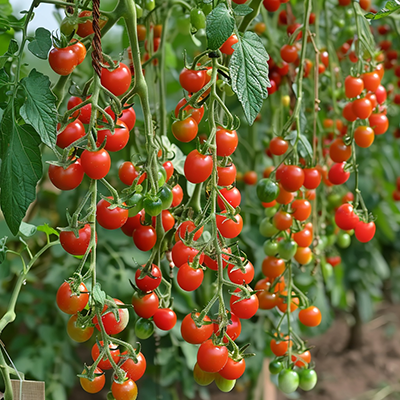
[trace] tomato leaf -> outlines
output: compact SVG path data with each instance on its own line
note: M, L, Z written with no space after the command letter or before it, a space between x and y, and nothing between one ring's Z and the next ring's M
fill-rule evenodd
M106 297L106 296L105 292L101 290L101 287L99 283L96 283L94 287L93 288L93 293L92 291L93 297L93 299L95 303L96 313L97 311L101 312L103 310Z
M46 60L49 52L52 46L51 33L47 29L40 27L35 32L35 39L28 44L28 48L32 54L41 59Z
M7 16L12 14L12 7L9 2L8 0L0 0L0 14L3 16Z
M59 232L50 226L46 223L37 227L37 231L43 232L49 235L54 234L58 236L59 236Z
M0 198L1 207L6 221L12 233L17 234L22 220L29 206L36 199L36 186L42 175L42 162L39 146L41 142L38 134L30 125L20 125L13 119L12 114L11 106L9 106L3 116L0 127L1 136L2 134L0 157L2 161L0 175L0 185L1 189Z
M9 75L7 73L4 68L1 68L0 71L0 108L4 109L5 108L7 107L7 101L6 103L7 98L7 94L6 94L8 90L10 79Z
M253 10L252 8L245 4L239 4L241 5L237 5L233 10L234 14L238 16L245 16L251 13Z
M34 235L36 233L37 229L35 225L30 224L23 222L21 222L19 229L19 233L26 237L30 237Z
M376 13L368 12L370 13L365 14L365 18L369 19L370 20L377 20L386 17L399 10L400 10L400 6L399 2L395 0L392 0L387 2L383 8Z
M15 39L11 39L7 50L4 55L0 57L0 68L4 67L10 56L11 57L12 56L18 51L19 47L17 42Z
M20 109L20 113L25 122L30 124L39 134L43 143L51 148L55 147L57 132L56 128L57 124L57 119L56 98L50 89L50 81L48 77L33 69L27 78L24 78L21 82L21 86L25 89L26 100L24 104Z
M235 21L234 17L231 14L225 3L221 3L216 7L215 7L211 13L207 15L206 24L206 33L208 44L209 49L213 50L217 50L232 34L234 29Z
M237 95L239 100L242 105L248 123L252 125L262 106L264 101L268 96L268 89L271 85L268 77L269 71L267 62L269 57L258 35L252 32L246 32L239 42L232 46L235 50L232 56L229 67L232 83L232 89Z

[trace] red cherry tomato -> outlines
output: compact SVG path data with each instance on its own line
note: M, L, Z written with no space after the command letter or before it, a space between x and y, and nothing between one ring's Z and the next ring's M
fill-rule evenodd
M65 281L59 288L57 292L56 299L57 304L61 311L68 314L75 314L85 308L89 300L89 294L87 289L84 283L81 283L78 288L78 295L74 294L73 293L69 283Z
M101 144L106 140L106 144L104 148L108 151L115 152L120 150L124 148L127 144L129 140L130 134L129 136L129 131L125 123L118 119L116 125L120 125L122 128L114 128L114 135L109 129L105 129L98 131L98 143Z
M190 117L185 118L187 119L182 120L178 120L174 121L171 128L173 134L176 139L182 142L186 143L192 141L196 136L198 132L198 127L197 123L194 118Z
M100 392L103 388L105 384L105 376L103 372L98 366L95 370L96 375L93 381L88 380L90 379L80 377L80 383L83 389L88 393L96 393Z
M368 223L362 222L364 221L359 221L355 226L355 235L358 240L363 243L369 242L374 236L375 235L376 227L374 222L373 221Z
M238 267L234 265L230 264L229 263L228 270L228 276L231 282L239 284L248 284L253 280L254 276L254 268L251 262L249 261L242 267L244 268L244 272L241 271L241 269L237 269Z
M111 390L112 394L115 399L116 400L136 400L138 392L137 386L135 382L131 379L128 379L122 383L116 382L118 381L113 381L111 388Z
M245 299L241 299L234 294L232 294L230 300L230 307L233 313L238 317L244 319L248 319L255 315L259 307L259 303L258 298L255 294L251 295L249 299L243 298ZM239 288L234 291L239 293L240 289Z
M189 105L184 108L184 115L187 116L191 116L197 123L198 124L200 123L204 114L204 105L199 108L193 108L193 107ZM182 98L178 103L175 109L175 117L178 118L180 108L184 106L187 102L185 98Z
M173 247L171 252L172 260L177 268L179 268L184 264L193 262L194 258L198 253L198 250L191 247L186 246L182 241L178 241ZM201 255L199 261L201 265L205 256Z
M191 314L187 314L182 321L181 328L181 334L183 339L187 342L193 344L200 344L204 342L210 338L213 333L213 325L209 317L207 316L204 317L203 321L210 324L201 325L201 327L197 327L193 319ZM197 313L194 315L197 317L201 314Z
M162 276L160 268L156 264L152 264L150 271L149 271L151 276L146 275L142 278L140 278L141 274L143 270L143 267L138 269L135 274L135 281L136 285L141 291L145 292L149 292L155 290L159 286L161 282Z
M222 128L218 128L216 134L217 155L222 157L226 156L230 156L236 149L238 144L238 137L236 131L230 131Z
M98 223L104 228L107 229L112 230L120 228L125 224L128 218L129 211L120 207L117 207L113 209L109 209L110 204L106 199L102 199L98 202L97 207L96 218Z
M209 339L201 344L198 350L197 357L197 362L199 366L203 371L210 372L217 372L221 370L226 364L228 360L228 350L226 346L218 346L214 345L211 339Z
M109 343L109 345L111 356L115 363L118 364L120 357L120 351L117 346L112 343ZM108 356L104 356L102 360L98 363L98 367L102 369L103 370L108 370L113 368L111 363L107 357ZM96 361L100 354L100 350L96 342L92 347L91 354L93 361ZM103 346L103 341L100 341L100 345Z
M204 155L198 152L198 150L192 150L188 155L185 161L184 165L184 169L185 177L192 183L200 183L205 181L212 173L213 165L212 157L208 155Z
M61 148L65 148L71 145L71 144L85 136L85 130L83 125L80 120L76 120L68 124L64 130L57 135L56 145ZM58 128L61 126L58 124Z
M235 208L240 205L241 200L241 196L240 191L236 188L234 187L230 189L224 188L220 190L220 192L223 197L231 206ZM225 205L223 201L220 196L218 196L217 203L221 210L225 210Z
M155 324L159 329L167 331L171 330L175 325L177 321L177 317L175 313L172 309L168 308L159 308L153 317L153 320Z
M179 78L180 83L183 89L187 90L189 92L197 92L202 89L205 84L205 77L206 71L202 70L193 70L184 68L181 72Z
M68 252L69 254L76 255L80 256L85 254L88 248L90 243L91 233L91 229L89 224L87 224L82 228L78 230L79 238L76 237L73 231L64 231L60 232L60 243L64 250Z
M151 318L157 310L159 306L159 300L157 294L153 292L142 295L136 291L132 298L131 302L135 312L139 317L147 319Z
M101 74L101 84L116 96L119 96L127 92L129 88L131 83L132 77L130 70L124 63L120 63L118 68L112 71L105 68L102 69Z
M80 160L79 159L65 169L63 167L50 164L48 174L50 179L54 186L61 190L65 191L74 189L79 186L83 179L84 173Z
M317 307L313 306L308 307L308 308L300 310L299 315L299 321L304 325L309 327L313 327L318 326L321 322L322 317L320 311Z
M350 204L345 204L341 205L336 211L335 216L335 222L338 227L343 230L350 230L354 229L356 225L359 221L359 217L354 213L353 206Z
M132 380L135 381L139 380L144 374L146 370L146 360L144 356L140 351L136 356L137 360L137 364L133 359L129 358L121 365L121 369L122 369L127 373L127 377ZM121 356L125 355L127 353L126 352L121 354Z
M337 163L333 165L329 171L328 176L329 181L333 184L336 185L340 185L344 183L348 180L350 176L350 172L347 172L344 170L346 163L342 162L344 163Z
M231 47L235 44L238 43L238 39L236 35L234 34L233 34L226 40L220 48L220 51L224 54L228 55L232 55L234 51L235 50Z
M171 207L176 207L181 204L181 203L183 199L183 192L182 187L178 184L174 186L172 190L173 197L173 201L172 202Z
M105 330L107 334L111 335L115 335L121 332L125 329L128 324L129 320L129 311L125 308L119 308L117 312L119 317L117 321L116 317L113 312L107 310L109 306L104 306L101 317L102 322ZM101 330L99 325L97 316L93 317L93 322L98 330ZM113 299L116 305L123 305L124 303L117 299Z
M111 165L111 160L110 156L106 150L102 149L101 150L95 151L84 150L81 156L81 163L85 173L92 179L98 180L104 178L108 173L110 169Z
M53 70L55 72L59 75L66 76L72 73L78 64L78 56L76 52L70 47L63 48L59 48L55 47L50 52L48 57L50 66Z
M188 291L193 291L200 287L203 281L204 273L201 267L196 269L192 268L192 266L185 262L179 269L177 275L177 281L179 285L183 290Z
M229 186L233 184L236 178L237 171L235 166L233 163L228 166L224 167L221 167L217 166L218 182L216 183L220 186Z
M133 128L134 128L136 120L136 114L133 108L131 107L123 109L122 114L118 116L118 120L122 121L127 127L130 132ZM115 114L112 110L110 106L108 106L105 110L115 121ZM102 120L106 120L104 116ZM124 105L127 106L127 104Z
M234 238L238 236L242 230L243 226L243 221L241 216L238 214L235 216L236 222L228 218L223 215L217 215L216 218L217 227L221 235L226 238ZM220 213L225 215L226 211L225 210Z

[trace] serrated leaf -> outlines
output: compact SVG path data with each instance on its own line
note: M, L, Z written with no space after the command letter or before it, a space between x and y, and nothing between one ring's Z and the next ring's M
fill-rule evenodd
M0 70L0 108L4 109L5 108L6 108L8 97L6 93L7 93L9 87L10 79L10 78L6 71L2 68Z
M19 228L19 232L24 236L26 237L30 237L34 235L36 233L37 229L35 225L30 224L23 222L21 222L21 224Z
M253 10L252 8L245 4L238 4L233 10L234 14L238 16L245 16L251 13Z
M25 90L26 99L24 105L20 108L20 113L25 122L31 124L39 134L43 143L51 148L55 147L57 132L56 128L57 124L57 117L56 98L50 89L50 81L48 77L33 69L27 78L25 78L21 81L21 85Z
M49 235L54 234L58 236L59 236L59 232L50 226L46 223L46 224L41 225L37 227L37 231L43 232Z
M40 27L35 32L35 39L28 44L28 48L32 54L41 59L46 60L49 52L52 46L51 33L47 29Z
M11 106L9 106L3 116L0 127L1 136L1 152L0 157L2 161L0 175L0 185L1 189L0 198L0 202L3 213L8 226L13 234L17 234L22 220L29 206L36 199L36 186L42 175L42 162L39 146L41 142L38 134L30 125L18 125L12 116Z
M221 3L206 17L206 34L208 42L208 46L210 50L215 50L219 49L224 42L232 35L234 29L235 21L234 17L231 14L225 3Z
M99 283L95 283L97 284L94 286L92 294L93 294L93 299L95 303L96 309L100 310L101 311L103 309L106 296L105 292L101 290L101 287Z
M12 56L17 52L19 47L17 42L15 39L11 39L7 50L4 55L0 57L0 68L4 67L10 56Z
M387 2L383 8L376 13L375 14L371 12L367 13L364 17L367 19L372 20L376 20L381 19L388 16L397 11L400 10L400 4L397 0L392 0Z
M248 123L252 125L263 105L263 101L268 97L268 89L271 85L268 77L269 71L267 62L269 57L258 35L253 32L246 32L239 42L232 46L235 50L232 56L229 67L233 90L237 95L239 100L242 105Z

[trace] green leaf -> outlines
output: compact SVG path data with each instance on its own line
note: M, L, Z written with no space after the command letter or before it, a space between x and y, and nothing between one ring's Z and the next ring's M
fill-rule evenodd
M311 145L308 140L307 137L301 134L300 133L298 145L298 149L300 156L304 158L308 157L312 158L313 154L313 151Z
M234 17L230 13L230 12L225 3L221 3L206 17L206 34L208 42L208 46L210 50L215 50L219 49L224 42L232 35L234 29L235 21Z
M232 46L235 50L232 56L229 68L232 81L232 87L242 105L248 123L252 125L262 106L264 101L268 96L268 89L271 85L268 76L269 70L267 62L269 57L258 35L253 32L246 32L243 37L239 42Z
M57 133L56 129L57 123L57 117L56 98L50 89L50 81L48 77L33 69L27 78L25 78L21 81L21 85L25 90L26 100L24 104L20 109L20 113L25 122L31 124L39 134L43 143L44 143L51 148L55 147Z
M99 283L96 283L96 284L93 289L93 297L95 304L96 310L97 310L101 312L103 310L106 297L106 296L105 292L101 290L101 287Z
M400 10L400 6L399 2L395 0L392 0L387 2L383 8L375 14L371 12L365 14L365 18L369 19L370 20L376 20L381 19L388 16L397 11Z
M4 68L1 68L0 71L0 108L4 109L7 105L7 101L8 97L6 93L7 93L9 86L10 78Z
M51 33L44 28L40 27L35 32L35 39L28 44L28 48L32 54L39 58L46 60L49 52L52 46Z
M0 0L0 15L4 16L8 16L12 14L12 7L9 2L8 0Z
M18 125L13 118L10 105L5 112L0 126L1 138L1 150L0 157L2 161L0 175L0 185L1 189L0 198L1 207L6 221L12 233L16 236L22 220L29 206L36 199L36 186L42 175L42 162L39 146L41 142L38 134L30 125Z
M0 57L0 68L4 67L10 56L11 57L12 56L18 51L19 47L17 42L15 39L11 39L10 43L9 44L8 49L4 55Z
M245 16L251 13L253 10L252 8L245 4L241 4L237 6L233 9L234 14L238 16Z
M23 222L21 222L21 224L19 228L19 232L24 236L26 237L30 237L34 235L36 233L37 229L35 225L30 224Z
M41 225L37 227L37 231L43 232L49 235L54 234L58 236L59 236L59 232L50 226L46 223L46 224Z

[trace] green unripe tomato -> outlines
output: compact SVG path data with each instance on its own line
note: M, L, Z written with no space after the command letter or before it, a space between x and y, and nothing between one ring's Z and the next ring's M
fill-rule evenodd
M153 322L143 318L139 318L136 323L135 326L135 335L140 339L144 340L150 337L154 332L154 324Z
M322 250L320 251L324 250L327 245L328 241L327 237L325 236L320 236L319 241L317 247L317 249Z
M271 180L267 178L265 178L260 180L257 184L256 190L258 198L263 202L267 203L271 202L277 198L279 194L279 188L277 184Z
M317 381L317 373L313 370L308 369L304 369L299 372L300 378L299 386L302 390L307 391L309 391L313 389L316 385Z
M129 208L129 217L131 217L137 215L143 208L143 197L140 193L135 193L131 198L126 201L126 205L132 208Z
M325 234L328 236L329 235L333 235L335 230L335 226L332 224L329 225L328 224L325 230Z
M160 199L162 203L162 208L163 210L167 209L171 206L173 199L173 195L172 191L169 187L165 186L163 186L159 192L158 194Z
M278 361L274 360L269 365L269 369L270 373L274 375L278 374L282 371L283 367L282 363Z
M290 239L289 240L285 239L281 240L278 244L278 251L280 258L281 258L285 260L290 260L295 254L297 250L297 244L294 240Z
M190 15L190 20L191 24L194 28L198 30L203 29L206 27L206 19L205 15L203 11L197 8L195 8L191 10Z
M322 261L321 259L321 264L322 274L325 282L328 282L333 273L333 268L331 264L326 262L324 259Z
M343 28L345 25L345 21L342 19L334 19L334 21L333 21L336 26L340 28Z
M342 201L341 202L341 197L339 194L335 193L332 193L327 196L328 204L331 208L336 208L340 206Z
M141 6L136 3L135 2L136 12L137 19L141 18L143 14L143 10Z
M260 225L259 230L262 236L267 237L271 237L275 235L275 234L279 232L275 227L269 220L269 218L265 218L261 221Z
M337 244L339 247L344 249L349 247L351 243L351 238L349 234L345 232L341 231L340 231L337 237Z
M195 382L201 386L207 386L211 384L214 380L217 374L203 371L198 365L197 362L196 364L193 371L193 375Z
M274 206L275 207L271 207L265 208L264 212L265 216L270 218L274 216L276 213L278 209L278 208Z
M144 3L145 8L149 11L150 11L154 10L155 6L155 0L145 0Z
M61 23L60 27L60 31L66 36L68 36L78 29L78 23L76 22L74 22L74 20L70 18L64 18Z
M158 171L157 180L158 178L158 187L162 187L163 186L165 182L167 177L166 170L162 167L160 167Z
M224 378L218 374L216 374L215 378L215 382L217 386L221 391L226 393L231 391L234 387L236 383L236 380L229 380Z
M298 388L299 384L299 375L294 371L289 369L285 369L280 372L278 377L278 381L279 389L283 392L287 394L293 393Z
M328 236L327 237L327 243L326 245L327 247L332 246L335 244L337 237L337 236L333 234Z
M268 256L275 256L278 252L278 243L274 241L268 240L266 242L265 240L263 247L264 253Z
M162 202L160 198L156 196L151 196L149 195L144 199L143 204L146 214L150 215L151 216L156 216L160 214L162 212L163 208Z

